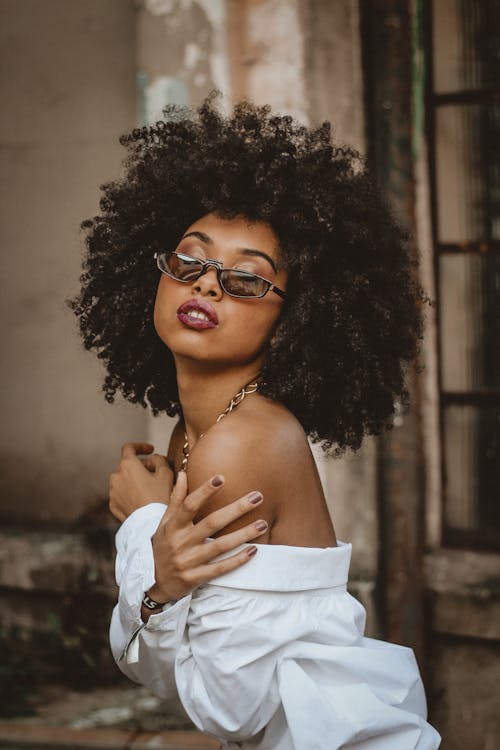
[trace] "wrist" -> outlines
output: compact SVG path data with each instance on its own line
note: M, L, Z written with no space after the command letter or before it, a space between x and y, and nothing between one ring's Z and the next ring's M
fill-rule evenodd
M142 604L147 610L154 611L161 610L165 605L175 603L175 600L170 599L161 597L161 599L152 596L150 589L149 591L145 592L142 600Z
M145 592L141 604L141 619L146 623L152 614L158 614L164 610L164 607L174 605L177 600L173 599L165 601L166 600L159 601L153 598L150 594L151 591Z
M154 601L162 603L166 603L177 598L170 592L156 582L147 590L143 593L147 594Z

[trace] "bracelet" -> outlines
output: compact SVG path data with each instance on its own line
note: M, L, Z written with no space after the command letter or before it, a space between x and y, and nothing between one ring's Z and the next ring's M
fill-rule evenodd
M142 600L142 604L148 609L152 610L161 608L167 604L174 603L174 600L169 602L158 602L153 599L149 596L147 592L145 592Z

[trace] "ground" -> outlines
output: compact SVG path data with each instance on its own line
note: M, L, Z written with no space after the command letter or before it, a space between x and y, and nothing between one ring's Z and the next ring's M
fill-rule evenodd
M178 704L165 703L156 698L145 688L132 685L116 687L98 688L83 692L71 690L63 685L44 685L32 702L34 714L27 716L0 721L0 748L34 750L76 749L142 750L146 748L160 748L164 750L180 750L185 747L194 750L216 750L220 744L197 732Z

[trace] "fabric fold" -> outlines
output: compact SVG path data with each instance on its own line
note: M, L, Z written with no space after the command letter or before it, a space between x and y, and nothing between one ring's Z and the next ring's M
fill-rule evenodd
M412 649L364 636L366 610L346 589L352 545L339 541L338 546L324 549L267 545L259 545L257 555L241 567L200 586L165 611L151 616L147 624L138 631L134 660L120 659L118 666L128 676L164 698L179 698L198 729L219 739L226 750L437 750L441 737L427 721L425 693ZM167 506L156 503L134 511L117 535L117 578L120 588L119 600L113 612L110 633L112 652L117 660L140 621L140 601L145 587L154 584L154 563L151 538Z

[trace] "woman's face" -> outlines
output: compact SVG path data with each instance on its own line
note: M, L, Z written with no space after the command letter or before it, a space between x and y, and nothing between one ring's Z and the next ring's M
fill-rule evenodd
M257 359L264 344L271 336L283 303L283 299L271 290L264 297L244 299L232 297L223 291L218 282L215 267L211 266L198 280L182 283L162 273L158 286L154 311L154 325L159 336L176 357L223 365L247 364ZM237 268L263 277L285 291L287 272L279 268L278 240L270 226L262 222L250 222L244 217L225 219L209 213L187 228L175 251L203 260L210 258L221 262L224 268ZM204 320L204 314L208 315L209 321Z

